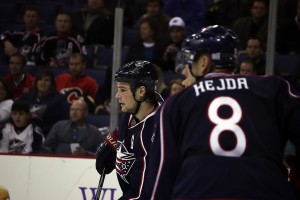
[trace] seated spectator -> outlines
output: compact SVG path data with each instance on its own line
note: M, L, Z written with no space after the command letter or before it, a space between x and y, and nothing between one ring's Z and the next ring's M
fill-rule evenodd
M246 58L252 60L253 64L254 63L257 75L264 75L265 73L266 67L266 63L264 51L262 45L262 44L259 38L258 38L253 37L249 38L247 42L247 46L245 52Z
M181 91L185 88L183 84L182 86L182 81L184 80L179 79L175 79L171 81L170 84L170 96L175 94Z
M282 21L279 25L277 37L276 46L277 52L280 54L289 54L291 55L296 54L300 54L300 1L298 0L297 6L296 9L296 16L293 18L288 18Z
M0 144L0 153L19 153L23 154L34 153L38 153L40 149L43 139L43 135L41 130L38 126L34 125L31 121L29 108L28 104L20 100L16 100L12 105L11 114L11 122L6 123L4 127L0 133L2 137Z
M67 101L71 104L73 100L78 98L79 97L84 96L88 97L90 104L90 112L94 114L94 109L92 105L95 104L95 100L98 90L98 85L95 79L90 76L86 75L85 74L84 72L86 67L86 63L85 56L81 54L77 53L70 55L69 62L69 69L70 73L65 73L61 74L56 77L56 86L58 91L63 94L67 96Z
M243 61L239 64L238 74L245 75L256 75L256 72L255 65L252 60L248 59L247 59Z
M204 25L205 23L205 11L206 13L205 1L201 0L165 0L164 13L170 17L172 18L178 16L176 17L180 17L184 20L186 27L186 34L189 35L199 31Z
M164 5L164 1L162 0L147 0L146 14L145 12L137 21L135 26L137 29L143 20L144 19L148 17L152 17L158 24L157 23L158 30L157 28L157 33L160 40L168 40L170 37L168 33L168 26L170 19L170 17L164 14L163 9Z
M42 146L42 153L48 153L68 155L84 156L87 155L94 155L98 147L103 140L103 137L98 129L94 126L88 123L86 118L88 114L88 105L81 97L72 103L70 110L70 119L57 122L51 130Z
M49 71L41 71L36 77L33 88L33 91L23 94L20 98L25 101L30 105L30 109L32 121L40 127L45 137L47 136L50 130L54 124L58 121L68 119L69 113L69 105L66 99L66 96L58 92L56 89L55 76Z
M4 50L8 57L12 56L14 54L19 53L25 56L27 61L27 65L35 65L35 59L34 55L32 51L35 45L40 42L41 39L44 35L39 27L39 14L37 9L33 7L27 7L24 12L23 21L25 26L25 30L9 30L4 32L1 36L1 40L4 46Z
M167 47L163 55L163 60L162 69L165 71L169 70L171 71L175 71L175 63L177 52L181 49L181 45L186 36L185 33L185 22L179 17L175 17L171 19L169 23L169 32L171 40L170 43Z
M266 48L267 39L268 23L268 4L267 0L254 0L251 7L251 16L239 18L233 23L232 29L238 36L240 40L240 42L241 50L245 50L246 46L247 46L247 42L250 37L255 37L259 38L262 42L262 48Z
M25 69L26 59L23 55L19 54L15 54L10 57L9 68L9 74L5 77L14 95L12 99L16 99L20 97L23 93L31 91L33 87L34 80L34 76L31 75L25 72Z
M67 13L61 12L56 15L55 26L56 32L45 37L37 47L36 46L35 52L39 58L40 63L48 65L52 67L59 67L63 68L68 66L67 63L69 56L73 53L83 53L82 47L83 39L81 35L72 32L71 27L72 29L71 16Z
M113 44L114 28L114 17L112 13L105 7L105 0L88 0L88 8L83 10L76 14L72 17L73 25L73 30L83 35L84 37L84 45L98 44L107 46L111 46Z
M1 78L0 79L0 129L3 127L6 122L10 119L11 115L11 109L13 102L12 97L13 99L13 94L8 84L5 79Z
M158 32L157 31L157 25L153 18L149 17L148 18L144 18L140 24L139 29L139 39L135 42L130 45L129 48L127 56L127 61L125 62L130 62L136 60L145 60L153 63L157 65L161 66L162 62L162 58L166 45L165 43L159 40Z

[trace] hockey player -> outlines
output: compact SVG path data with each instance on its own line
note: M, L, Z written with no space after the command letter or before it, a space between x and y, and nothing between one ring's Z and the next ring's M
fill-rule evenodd
M105 167L105 173L109 173L114 169L116 169L118 180L123 193L122 197L119 199L144 199L141 195L144 185L144 179L147 166L147 157L149 148L150 148L153 131L154 115L162 99L155 90L157 79L157 74L154 66L152 63L145 61L133 61L123 66L116 72L115 77L117 84L117 92L115 97L117 98L120 104L121 110L124 114L121 120L118 128L108 134L105 142L100 147L97 153L96 167L99 173L101 173Z
M230 30L221 26L215 25L203 28L199 33L187 37L182 47L180 59L177 63L182 63L181 67L188 66L196 82L181 92L169 98L156 113L155 124L156 130L147 169L148 175L145 180L151 190L145 199L295 199L293 191L288 179L288 173L283 164L283 152L287 139L291 140L298 153L300 145L300 128L298 123L300 116L300 95L284 80L274 76L249 76L233 75L232 72L236 66L236 61L239 43L236 34ZM299 180L299 154L293 160L292 175L291 179L300 189Z

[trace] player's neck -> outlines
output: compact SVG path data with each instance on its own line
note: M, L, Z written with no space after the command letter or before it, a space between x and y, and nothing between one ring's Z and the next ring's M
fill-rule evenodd
M147 117L153 110L156 107L153 104L145 102L142 102L140 108L138 112L135 116L137 118L141 121Z

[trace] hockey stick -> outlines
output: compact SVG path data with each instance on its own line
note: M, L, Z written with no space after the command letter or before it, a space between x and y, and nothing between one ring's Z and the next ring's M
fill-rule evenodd
M96 199L94 200L99 200L101 193L105 177L105 168L104 168L101 174L100 180L99 181L97 190L96 195Z

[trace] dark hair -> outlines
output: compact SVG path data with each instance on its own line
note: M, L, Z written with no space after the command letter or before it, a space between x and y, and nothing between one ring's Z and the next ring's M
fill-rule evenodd
M147 23L152 30L153 32L153 37L154 41L158 41L159 39L159 32L158 25L154 17L150 16L143 18L140 22L139 27L142 25L140 24Z
M57 92L56 87L55 77L53 73L51 71L47 70L44 70L40 72L34 77L36 77L34 82L33 89L33 93L36 97L38 94L37 82L43 78L44 77L50 77L51 83L50 94L56 93Z
M23 15L27 12L25 11L31 11L36 12L39 16L39 9L38 11L37 7L33 6L29 6L25 8Z
M255 2L260 2L265 4L266 8L267 9L268 9L269 3L269 1L267 0L252 0L251 5L252 8Z
M164 0L148 0L147 3L151 3L158 2L160 6L161 10L164 6Z
M1 82L6 92L6 95L5 100L8 99L13 99L13 93L11 88L7 81L3 78L0 77L0 84Z
M30 111L30 107L28 103L24 101L20 100L15 100L12 106L11 111L23 111L27 113L31 112Z

